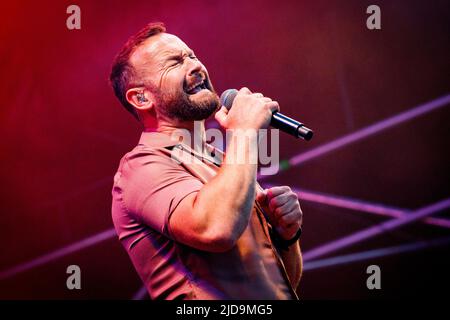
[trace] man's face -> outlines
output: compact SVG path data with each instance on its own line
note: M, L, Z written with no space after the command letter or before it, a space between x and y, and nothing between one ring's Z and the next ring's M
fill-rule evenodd
M219 99L211 84L207 70L187 45L176 36L165 33L160 33L146 40L133 54L130 60L140 78L144 79L149 88L155 94L157 111L172 119L183 121L205 120L220 107Z

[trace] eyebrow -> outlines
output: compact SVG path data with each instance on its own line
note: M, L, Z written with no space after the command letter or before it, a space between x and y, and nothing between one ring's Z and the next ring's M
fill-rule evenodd
M166 57L165 62L176 59L183 55L183 51L180 51L179 53L168 55L170 56ZM195 54L193 50L190 49L190 50L185 51L187 55L193 55Z

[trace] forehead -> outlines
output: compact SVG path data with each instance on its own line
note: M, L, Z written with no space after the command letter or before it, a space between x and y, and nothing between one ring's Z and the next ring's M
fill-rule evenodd
M134 65L163 62L166 58L172 55L190 51L190 48L180 39L176 36L171 34L165 33L160 33L145 40L135 51L130 58L130 62Z

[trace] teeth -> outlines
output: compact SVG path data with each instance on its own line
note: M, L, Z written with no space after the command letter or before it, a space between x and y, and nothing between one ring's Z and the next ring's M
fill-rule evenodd
M189 86L187 90L188 92L199 86L203 86L204 85L204 81L201 81L201 82L193 84L194 85Z

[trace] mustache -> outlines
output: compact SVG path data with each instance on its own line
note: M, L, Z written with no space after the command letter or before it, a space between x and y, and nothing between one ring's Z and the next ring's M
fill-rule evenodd
M209 90L214 93L216 93L212 84L209 77L205 74L202 73L195 76L197 78L193 81L199 81L199 80L203 81L207 88ZM183 90L186 91L189 86L189 85L186 79L184 79L183 84Z

